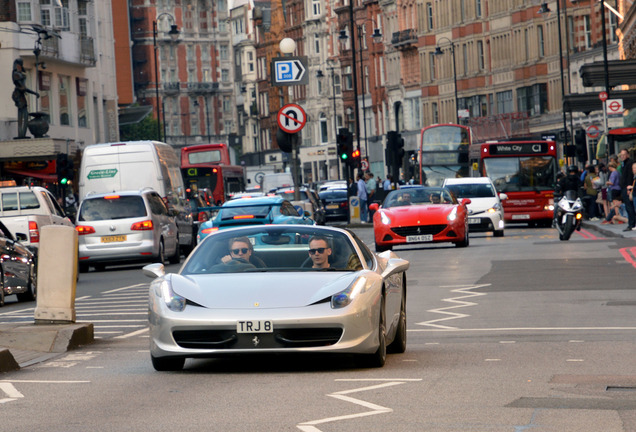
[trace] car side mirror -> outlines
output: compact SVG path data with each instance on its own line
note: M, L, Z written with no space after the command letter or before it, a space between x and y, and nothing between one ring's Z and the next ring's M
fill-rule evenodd
M374 211L378 211L380 207L378 203L373 203L369 206L369 210Z
M507 194L503 193L500 193L499 195L499 199L503 201L504 200L508 199L508 198Z
M461 200L463 205L467 205L471 203L471 201L469 198L465 198Z

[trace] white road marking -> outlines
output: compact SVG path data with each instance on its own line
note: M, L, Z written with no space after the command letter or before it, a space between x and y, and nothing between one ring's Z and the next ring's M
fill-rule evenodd
M330 417L298 424L297 428L304 432L322 432L315 425L351 419L392 412L393 409L351 397L346 395L353 393L389 387L402 384L411 381L421 381L421 379L407 379L403 380L389 379L353 379L349 380L343 379L337 379L336 381L380 381L384 383L375 385L328 394L327 396L348 402L370 409L370 411L334 417Z
M103 292L102 294L108 294L121 291L139 287L148 286L147 282L146 284L137 284L119 288L108 291Z
M440 314L449 315L448 317L417 323L417 325L437 327L443 329L458 329L455 327L451 327L444 325L436 324L440 322L462 318L470 316L470 315L459 313L449 311L453 309L461 308L478 305L476 303L460 300L468 298L487 295L486 293L474 293L469 290L480 288L485 286L489 286L492 284L482 284L480 285L465 286L451 290L451 292L463 294L460 296L443 299L443 301L456 304L456 305L443 308L433 309L426 311Z
M119 336L117 336L113 339L123 339L136 336L144 333L148 331L149 330L147 327L140 330L130 333Z
M525 327L521 328L451 328L429 329L411 329L406 331L411 332L481 332L479 331L488 332L513 331L559 331L566 330L573 331L608 330L635 331L636 327Z

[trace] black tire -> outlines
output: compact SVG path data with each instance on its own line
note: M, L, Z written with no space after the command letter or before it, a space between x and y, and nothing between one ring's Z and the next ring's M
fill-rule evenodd
M385 300L383 294L380 306L380 315L378 327L379 339L379 346L375 353L362 355L361 358L362 363L365 367L380 368L385 365L387 353L386 336L386 321Z
M157 263L164 264L164 266L166 262L165 255L165 249L163 239L161 239L159 245L159 249L158 254L155 258L155 262Z
M381 246L376 243L375 244L375 249L376 253L380 253L388 250L392 250L392 246L391 245Z
M459 242L455 243L456 247L461 247L461 248L470 246L469 245L469 233L468 228L466 225L465 231L465 235L463 240Z
M37 279L36 268L33 263L30 270L29 281L27 285L27 291L24 293L17 294L17 298L19 302L35 301L37 297Z
M105 271L105 264L94 264L95 270L99 272L101 272Z
M178 371L182 370L185 363L185 357L155 357L151 355L151 359L153 367L156 371Z
M573 232L575 227L573 222L572 217L568 217L563 228L563 233L558 236L561 241L565 241L569 240Z
M86 263L82 262L78 264L78 269L79 273L86 273L89 271L89 267L88 263Z
M179 264L181 260L181 251L179 243L179 239L177 237L176 249L174 254L169 259L170 264Z
M504 230L495 230L493 233L494 237L504 237Z
M407 333L406 306L406 292L405 288L403 288L401 305L400 314L397 331L395 337L393 341L387 348L388 352L393 353L403 353L406 351ZM404 273L403 278L407 277Z

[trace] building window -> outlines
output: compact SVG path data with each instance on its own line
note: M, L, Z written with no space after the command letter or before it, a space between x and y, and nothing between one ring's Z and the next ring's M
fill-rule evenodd
M80 78L76 78L77 96L77 109L78 127L82 127L84 128L88 127L87 118L88 120L87 109L87 98L88 88L87 90L88 83L87 79Z
M319 34L315 34L314 37L314 44L315 54L320 54L320 36Z
M585 46L586 48L590 48L592 47L591 26L590 17L591 16L588 15L584 16L584 28Z
M319 16L321 13L321 0L312 0L312 12L314 16Z
M340 95L342 90L341 87L341 79L340 75L336 74L334 74L333 77L333 81L334 91L335 95Z
M59 75L59 89L58 93L59 97L59 108L60 120L59 124L69 126L71 125L70 100L71 95L70 92L70 77Z
M513 112L513 97L512 90L508 90L510 91L505 91L496 93L497 105L497 113L500 114L509 113Z
M345 90L352 90L353 86L352 77L352 70L351 66L346 66L345 69L344 74L345 86Z
M545 55L545 43L543 30L543 26L539 25L538 27L537 25L538 46L538 52L539 58L543 58Z
M328 143L328 125L327 118L325 114L326 113L320 113L320 140L321 144L325 144Z
M69 30L69 19L68 0L62 0L63 7L57 7L54 9L55 13L55 24L59 29L64 30Z
M18 2L17 5L17 17L19 22L28 22L32 21L32 14L31 3L29 2Z
M427 3L426 6L426 16L427 20L428 28L429 31L433 30L434 26L433 17L433 10L432 3Z
M482 71L485 69L485 61L484 54L483 41L479 40L478 42L477 40L477 46L478 66L479 70Z
M482 16L482 4L481 0L475 0L475 14L477 18L483 17Z
M618 42L618 39L616 33L618 25L617 18L617 17L614 13L607 11L605 15L609 14L609 41L614 43Z
M431 106L432 113L432 123L439 123L439 114L438 105L435 101Z
M429 53L429 68L430 82L436 79L435 57L435 54L432 52L433 53Z
M219 50L219 59L223 61L228 60L228 45L226 44L221 44Z
M547 111L547 84L537 84L532 86L517 89L517 99L518 111L522 112L526 112L531 116L537 116L543 114Z
M230 74L228 69L222 69L221 72L221 81L224 82L228 82L230 79Z

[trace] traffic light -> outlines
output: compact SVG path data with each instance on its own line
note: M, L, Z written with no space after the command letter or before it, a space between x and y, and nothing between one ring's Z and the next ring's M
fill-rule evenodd
M56 171L57 179L60 184L66 184L68 180L66 176L67 175L68 161L68 155L64 153L58 153L56 161Z
M360 150L358 149L354 149L356 150L353 150L351 155L352 155L350 164L354 166L359 166L360 164Z
M576 129L574 141L575 145L575 151L577 159L581 162L585 162L587 158L587 152L586 145L587 147L586 134L583 129Z
M63 153L58 153L56 161L56 171L57 179L59 184L64 185L68 184L73 178L74 174L74 165L73 160L69 158L67 154Z
M394 131L387 131L387 144L385 154L385 158L386 164L389 168L396 162L395 153L396 145L399 134Z
M341 161L345 163L351 163L352 156L353 150L353 139L352 135L349 130L345 128L341 128L338 132L337 139L338 154Z

